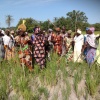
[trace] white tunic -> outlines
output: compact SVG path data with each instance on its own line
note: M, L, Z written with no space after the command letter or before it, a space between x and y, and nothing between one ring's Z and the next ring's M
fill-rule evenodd
M6 35L4 35L3 38L4 45L9 45L10 39L10 37Z
M80 54L81 56L81 52L82 46L84 42L84 36L82 34L78 36L75 36L74 39L75 43L74 48L74 62L81 62L82 60Z

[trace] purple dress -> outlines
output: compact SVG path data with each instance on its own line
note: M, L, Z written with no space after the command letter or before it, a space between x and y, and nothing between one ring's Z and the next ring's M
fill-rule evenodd
M96 49L91 47L88 47L87 50L86 60L89 66L94 62L96 54Z
M35 38L33 42L34 46L34 57L36 61L40 66L40 68L44 68L45 66L45 36L42 34L37 33L39 34L35 35Z

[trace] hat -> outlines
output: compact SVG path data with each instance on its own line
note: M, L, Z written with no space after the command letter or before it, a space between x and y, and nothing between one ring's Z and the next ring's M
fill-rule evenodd
M68 30L67 34L68 32L69 34L72 33L72 30Z
M21 23L18 27L18 30L25 31L26 31L26 29L25 22L27 21L23 20L22 25Z
M79 29L78 28L77 33L82 34L81 30Z
M60 28L58 27L54 29L59 32L60 30Z

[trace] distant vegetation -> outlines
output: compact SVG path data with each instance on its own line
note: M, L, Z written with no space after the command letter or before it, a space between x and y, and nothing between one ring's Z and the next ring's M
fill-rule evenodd
M52 28L52 29L56 27L61 27L61 29L64 25L67 31L68 30L70 29L74 31L77 29L75 28L81 28L83 32L84 30L85 32L85 28L90 26L94 26L96 30L96 31L100 31L100 23L90 24L88 23L88 19L84 12L73 10L72 12L68 12L66 15L66 17L63 17L63 16L59 18L58 17L54 17L54 19L52 23L49 19L45 21L38 21L32 18L32 17L30 18L21 18L18 23L16 27L13 28L9 26L11 26L11 24L13 20L13 16L9 15L6 16L6 22L8 26L9 27L16 30L19 24L23 22L21 21L24 19L26 20L26 24L27 30L29 33L33 32L33 27L36 25L40 26L42 30L43 29L48 30L48 28Z

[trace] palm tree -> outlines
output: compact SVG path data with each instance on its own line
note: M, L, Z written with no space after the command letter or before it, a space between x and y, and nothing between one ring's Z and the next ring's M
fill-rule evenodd
M7 15L6 18L6 23L8 26L9 29L11 24L11 23L13 20L12 16L11 15Z

